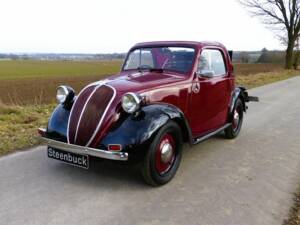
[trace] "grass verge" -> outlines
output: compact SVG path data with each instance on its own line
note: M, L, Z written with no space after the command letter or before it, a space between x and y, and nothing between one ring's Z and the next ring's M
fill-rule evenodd
M37 136L37 128L41 126L45 126L49 117L55 106L54 104L46 105L19 106L8 106L1 103L0 104L0 156L11 152L15 150L21 149L35 145L39 143Z
M245 75L237 75L236 81L238 85L240 85L244 86L249 89L250 88L261 86L272 83L290 78L296 76L300 75L300 71L294 70L276 70L276 71L264 73L251 74Z
M295 195L293 201L294 199L294 206L290 209L288 219L283 222L283 225L300 225L300 187L298 187L298 189Z

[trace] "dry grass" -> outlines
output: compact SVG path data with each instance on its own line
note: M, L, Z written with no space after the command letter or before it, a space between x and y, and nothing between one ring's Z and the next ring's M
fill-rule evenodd
M99 75L97 76L91 76L63 77L59 78L55 77L43 78L39 79L33 78L24 79L6 80L0 80L0 99L6 104L23 105L40 104L44 104L53 103L55 100L56 89L59 85L66 84L72 86L77 92L81 90L87 84L104 78L109 75Z
M35 145L39 143L37 138L37 128L40 126L46 126L49 116L54 108L54 105L43 105L21 106L8 106L0 102L0 156L16 150Z
M237 75L236 81L238 85L244 86L248 88L251 88L260 86L286 79L296 76L300 75L300 71L290 70L284 70L280 69L282 70L276 70L272 72L243 75Z
M240 75L249 75L261 73L266 73L283 70L283 65L279 64L273 64L269 63L263 64L243 64L239 63L234 65L235 74Z
M289 214L289 218L283 222L283 225L300 225L300 187L299 187L296 194L295 193L294 200L294 206L290 209Z
M79 90L88 83L99 80L109 75L119 72L122 62L121 60L107 61L42 61L20 60L15 61L0 61L0 100L6 104L15 104L20 105L53 103L56 87L62 84L68 84L75 88L75 90Z

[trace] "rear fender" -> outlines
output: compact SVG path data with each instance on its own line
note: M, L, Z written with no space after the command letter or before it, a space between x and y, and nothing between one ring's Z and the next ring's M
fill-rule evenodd
M233 114L233 111L237 100L240 99L241 99L243 105L243 109L245 113L246 112L248 108L247 104L245 103L252 101L258 102L259 101L259 97L249 96L247 91L245 87L236 87L233 92L232 95L231 101L229 107L229 117L230 119Z
M246 88L242 87L236 87L233 92L232 95L232 96L229 109L229 114L232 115L234 108L235 105L237 100L240 98L243 104L243 109L245 113L247 109L245 98L246 100L246 96L248 96L248 94L246 90Z

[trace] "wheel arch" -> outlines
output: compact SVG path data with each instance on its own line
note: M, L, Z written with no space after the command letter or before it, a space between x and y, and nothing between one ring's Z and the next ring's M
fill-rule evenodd
M182 134L183 142L187 143L192 144L192 136L191 131L189 126L183 119L175 118L171 120L173 120L176 124L177 123L180 128L181 128L182 132Z
M173 105L164 103L163 104L159 104L163 112L169 115L170 119L171 120L175 122L180 127L182 132L183 142L187 142L192 145L193 141L191 129L189 123L186 118L183 112L177 107Z

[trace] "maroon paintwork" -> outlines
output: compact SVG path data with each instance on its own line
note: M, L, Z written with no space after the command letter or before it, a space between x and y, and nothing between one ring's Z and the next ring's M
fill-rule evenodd
M234 88L233 69L229 55L225 47L219 43L209 42L150 42L135 45L130 51L142 47L172 46L177 47L190 47L195 49L195 57L192 69L185 74L176 73L170 72L166 73L150 72L139 72L135 70L126 71L122 70L119 74L112 76L105 80L105 84L115 89L116 95L102 122L101 127L94 137L89 146L94 147L100 142L102 137L107 133L112 123L117 120L119 115L121 98L125 93L130 92L138 93L144 96L148 104L162 102L171 104L176 106L185 114L191 129L193 137L199 137L226 124L229 107L231 99L231 94ZM69 132L69 143L73 143L81 145L86 145L92 134L102 114L102 105L106 105L108 102L97 102L97 93L87 102L87 98L97 85L97 82L81 92L73 107L70 119ZM223 54L227 70L226 74L211 78L201 77L195 74L197 69L198 62L202 49L219 49ZM84 119L79 126L80 140L75 140L77 122L82 109L86 103L88 104L87 108L87 112L83 114ZM99 93L99 95L112 95L112 93ZM88 118L92 118L91 122Z
M114 92L111 87L105 86L96 85L92 85L84 89L77 99L70 114L68 134L69 138L69 143L74 144L85 146L89 144L92 140L94 133L97 129L97 127L100 122L102 118L107 105L108 105L114 94ZM103 101L99 101L100 98ZM79 113L81 114L79 117Z
M94 86L90 86L82 90L82 91L77 98L77 100L73 106L73 109L70 114L68 132L68 142L71 143L75 143L75 140L77 125L79 121L80 116L82 112L82 110L89 96L92 92L94 88Z

